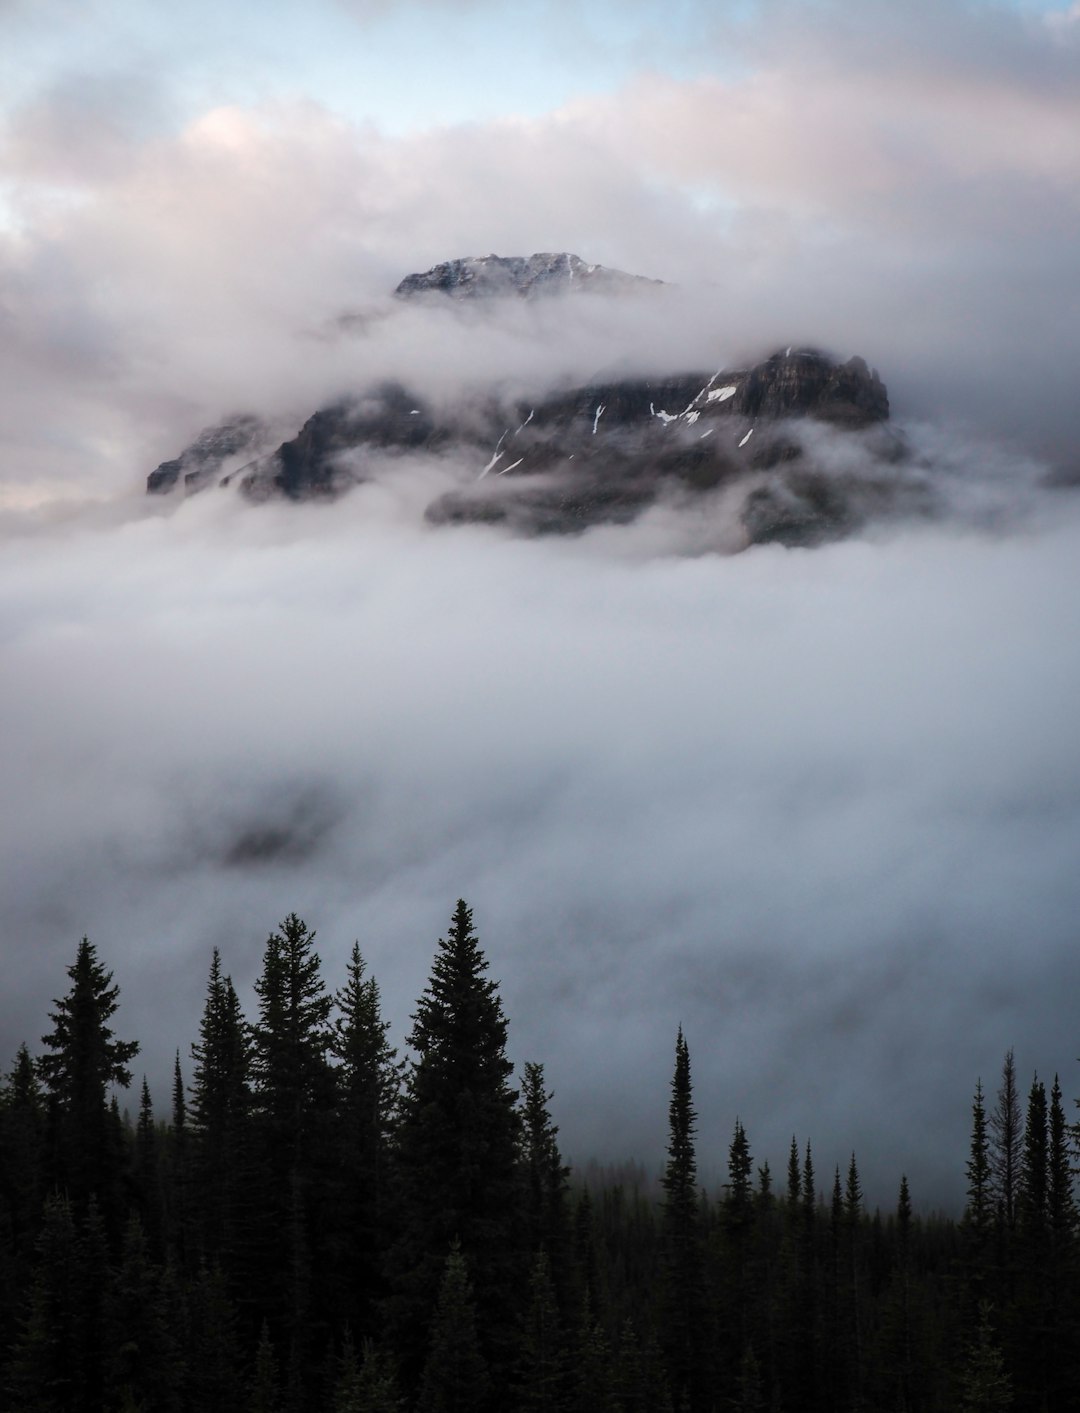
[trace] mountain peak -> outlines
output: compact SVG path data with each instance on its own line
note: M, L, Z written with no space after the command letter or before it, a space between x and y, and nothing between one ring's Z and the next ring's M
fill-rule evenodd
M394 290L400 299L437 293L457 300L511 296L528 299L559 294L587 292L611 294L659 288L665 283L588 262L570 252L541 252L526 256L469 256L443 262L424 272L407 275Z

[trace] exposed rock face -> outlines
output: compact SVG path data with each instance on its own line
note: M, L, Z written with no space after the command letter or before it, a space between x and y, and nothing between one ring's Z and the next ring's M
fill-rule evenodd
M502 523L522 533L572 533L596 524L628 522L659 500L683 502L723 488L738 487L746 540L809 544L847 533L867 520L894 511L921 513L933 504L926 480L897 478L894 467L906 456L903 440L888 428L889 405L885 385L860 357L839 363L815 348L788 348L747 367L655 377L609 377L528 400L508 399L489 387L444 408L399 383L386 382L314 413L295 436L269 452L266 426L254 417L236 417L203 432L181 456L158 467L146 484L151 493L235 483L251 499L328 497L391 471L395 455L446 453L459 485L426 507L430 521ZM537 297L585 289L614 293L659 284L583 262L573 254L457 259L404 279L395 292L401 297ZM841 430L850 455L838 458L824 427Z
M886 512L897 494L888 477L875 474L903 456L903 442L887 429L888 401L884 384L859 358L840 365L814 349L788 349L746 369L596 382L529 402L504 403L491 393L444 411L397 383L384 383L351 400L317 411L294 438L221 479L256 500L280 494L293 499L333 496L385 469L388 454L450 451L459 463L475 465L472 481L428 505L427 518L436 523L501 523L522 533L572 533L598 523L625 523L662 498L684 498L744 480L748 486L742 516L748 540L808 544L849 532L867 519ZM176 462L167 463L149 478L148 490L170 490L183 466L185 489L196 489L210 478L212 468L258 434L260 424L249 418L203 434ZM836 425L861 436L866 472L845 479L820 473L799 432L800 422Z
M457 299L489 298L510 295L527 298L575 292L618 293L658 287L662 282L587 263L574 254L544 252L525 257L502 257L495 255L461 258L442 263L425 272L411 274L401 281L394 293L403 298L432 294L441 294Z
M168 492L180 485L189 490L197 490L219 479L226 462L237 455L257 452L265 443L267 429L261 419L248 415L239 415L202 431L193 443L186 448L178 458L161 463L147 478L147 491L151 493Z

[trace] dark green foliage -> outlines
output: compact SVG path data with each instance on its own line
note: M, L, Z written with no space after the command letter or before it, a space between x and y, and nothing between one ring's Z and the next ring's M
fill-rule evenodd
M1007 1241L1015 1226L1023 1143L1024 1120L1019 1101L1013 1050L1009 1048L1005 1055L1002 1068L1002 1078L995 1106L989 1118L991 1188Z
M336 1083L330 1062L332 997L324 985L313 933L294 912L267 938L260 975L255 983L259 1014L251 1033L252 1137L256 1167L249 1190L258 1192L258 1219L252 1226L251 1265L261 1293L257 1308L270 1322L270 1329L285 1360L288 1407L291 1413L322 1355L336 1311L327 1308L327 1286L313 1277L332 1257L327 1222L332 1212L321 1199L332 1162L332 1137L336 1106Z
M595 1318L587 1299L581 1309L572 1360L568 1404L569 1413L618 1413L616 1399L616 1386L609 1343L601 1323Z
M965 1271L971 1311L986 1297L991 1286L995 1213L991 1181L990 1150L981 1079L977 1083L972 1109L972 1126L969 1158L966 1166L967 1182L967 1200L961 1224Z
M248 1030L231 978L222 974L220 954L214 949L198 1041L191 1045L194 1067L190 1106L186 1115L189 1194L197 1247L207 1262L219 1265L235 1294L248 1275L246 1261L251 1218L249 1205L254 1165L251 1127L250 1044Z
M757 1211L752 1183L752 1159L748 1140L742 1123L737 1118L728 1156L728 1180L720 1212L719 1283L719 1329L723 1361L717 1375L724 1383L735 1377L752 1331L760 1318L759 1257L757 1234Z
M358 1385L358 1396L356 1413L397 1413L405 1407L398 1391L397 1383L391 1361L374 1342L364 1341Z
M413 1019L414 1057L398 1119L399 1071L373 981L356 946L332 1004L305 924L292 914L270 938L259 983L256 1041L215 953L188 1100L176 1054L170 1120L156 1119L147 1082L131 1120L108 1089L126 1078L135 1042L116 1042L110 1024L118 993L87 942L81 947L39 1069L24 1045L0 1087L0 1409L13 1413L428 1413L457 1406L473 1413L953 1413L1069 1413L1080 1406L1080 1278L1073 1142L1059 1086L1034 1081L1021 1114L1010 1052L992 1118L975 1088L963 1221L917 1215L904 1176L893 1214L867 1214L856 1159L834 1173L831 1207L821 1205L810 1146L792 1142L785 1192L774 1196L768 1163L756 1175L743 1122L735 1120L723 1188L713 1197L699 1189L689 1049L679 1032L668 1115L668 1155L659 1192L633 1163L589 1172L591 1187L569 1190L541 1065L525 1065L519 1105L510 1087L505 1018L462 902Z
M968 1351L961 1377L960 1413L1005 1413L1013 1407L1011 1383L1005 1368L1004 1358L996 1338L992 1322L992 1308L984 1301L979 1309L978 1323Z
M459 899L447 936L439 942L429 982L418 1004L409 1041L415 1055L404 1094L398 1144L399 1238L393 1254L395 1323L406 1372L417 1370L441 1278L439 1254L457 1239L471 1275L485 1354L500 1380L508 1375L527 1267L521 1240L520 1119L509 1082L513 1067L505 1054L507 1027L496 984L485 977L488 966L474 931L470 909Z
M712 1374L709 1352L712 1345L705 1277L704 1243L700 1225L695 1144L696 1113L693 1106L689 1050L680 1026L678 1033L669 1107L668 1159L662 1182L664 1194L662 1213L662 1277L659 1325L669 1382L676 1407L685 1402L689 1413L697 1413L708 1406Z
M264 1320L261 1328L253 1371L250 1381L247 1403L247 1413L277 1413L281 1405L278 1378L278 1365L268 1326Z
M337 1104L334 1137L336 1158L330 1192L332 1229L327 1239L328 1263L323 1277L336 1285L337 1319L359 1333L362 1341L376 1332L378 1302L386 1294L382 1274L392 1140L400 1088L401 1066L388 1039L389 1026L381 1017L379 988L374 977L368 975L358 944L354 944L348 965L346 983L334 998L338 1013L331 1030L331 1051L337 1061Z
M44 1191L45 1167L45 1108L34 1066L27 1047L24 1043L19 1049L13 1069L0 1094L0 1251L6 1248L8 1259L8 1281L0 1285L0 1331L9 1330L13 1310L10 1297L26 1279L33 1256Z
M25 1317L10 1363L8 1381L17 1406L29 1413L46 1413L77 1406L82 1354L75 1227L69 1201L56 1195L47 1199Z
M241 1373L243 1364L236 1311L228 1293L227 1284L220 1267L208 1268L204 1263L195 1273L189 1285L186 1307L185 1346L187 1354L187 1370L185 1406L201 1413L233 1413L242 1403L243 1380Z
M761 1370L753 1345L746 1344L740 1362L733 1395L728 1406L736 1413L763 1413L767 1406Z
M516 1407L523 1413L556 1413L563 1407L565 1376L565 1349L554 1287L546 1252L541 1248L535 1256L530 1277L530 1298L522 1329L516 1381Z
M552 1095L546 1090L543 1064L526 1062L521 1089L522 1159L525 1171L524 1194L524 1215L528 1230L528 1247L531 1252L545 1250L558 1290L565 1293L567 1264L569 1257L569 1218L567 1202L567 1181L570 1170L563 1165L557 1141L558 1130L551 1118L549 1106Z
M109 1022L117 1009L119 990L98 960L95 947L84 937L78 946L75 962L67 971L73 985L67 995L55 1001L56 1010L49 1014L54 1028L41 1039L49 1052L38 1059L39 1072L48 1092L55 1168L73 1201L82 1202L93 1192L112 1214L119 1180L120 1157L106 1099L111 1085L128 1086L131 1080L129 1063L140 1047L137 1041L118 1041Z
M466 1261L459 1244L455 1242L447 1258L432 1325L429 1351L420 1387L416 1413L483 1413L491 1399L491 1383L486 1362L481 1354L476 1325L476 1311Z
M152 1259L140 1218L134 1213L130 1218L125 1231L120 1264L113 1281L107 1321L110 1356L105 1374L108 1397L113 1406L154 1408L162 1413L179 1413L183 1371L177 1336L165 1274Z

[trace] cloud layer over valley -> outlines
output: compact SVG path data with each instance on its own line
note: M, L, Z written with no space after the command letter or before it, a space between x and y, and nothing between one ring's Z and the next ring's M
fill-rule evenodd
M423 529L386 487L365 486L337 506L248 507L203 496L178 512L9 540L3 577L4 738L20 746L4 758L6 927L20 960L0 1020L11 1045L38 1022L83 931L96 939L124 987L124 1024L146 1041L146 1064L163 1085L169 1057L194 1035L210 947L220 945L242 988L254 978L266 933L292 908L320 930L331 978L357 937L382 984L399 1041L455 896L468 896L508 1004L515 1057L547 1061L568 1148L577 1157L659 1156L674 1027L684 1025L694 1053L704 1156L718 1161L736 1112L775 1168L792 1131L811 1136L827 1165L861 1146L877 1197L904 1167L925 1199L955 1198L971 1087L1012 1043L1025 1070L1067 1064L1075 1047L1080 769L1072 711L1080 687L1075 580L1080 521L1075 505L1012 536L922 529L805 552L762 547L736 557L675 557L663 520L559 542L516 542L491 531Z
M737 1113L775 1171L793 1133L813 1139L822 1175L859 1149L868 1195L887 1204L904 1169L918 1203L958 1201L972 1087L1015 1045L1021 1079L1070 1065L1078 1051L1080 507L1076 370L1080 363L1080 15L1075 6L789 3L629 8L617 34L603 3L536 5L518 108L462 110L477 54L414 114L364 105L336 67L283 69L284 48L352 36L357 60L421 81L435 35L483 45L502 32L490 5L272 5L236 45L212 22L185 42L105 0L81 20L66 0L0 6L10 36L0 131L0 771L6 982L0 1010L0 1061L41 1034L79 937L88 932L123 988L119 1033L138 1035L159 1100L176 1050L194 1037L212 945L219 945L247 1003L267 933L294 908L318 929L332 985L356 937L379 980L398 1044L456 897L466 895L504 993L515 1059L545 1060L569 1154L659 1161L676 1026L691 1043L705 1170L719 1167ZM141 495L146 473L224 415L250 411L288 438L318 406L396 376L438 405L495 382L509 395L613 370L658 373L736 365L793 342L862 356L879 369L914 460L895 474L931 477L949 514L881 526L813 552L760 546L744 553L725 495L570 539L519 540L492 529L425 526L424 505L478 473L457 458L397 458L336 504L250 506L225 490L160 502ZM656 295L469 308L401 305L389 293L404 274L456 256L562 250L674 285ZM67 49L62 19L112 38L109 63ZM825 463L844 475L857 442L810 428ZM499 94L515 50L483 52ZM573 35L600 37L592 83ZM545 107L534 55L560 77ZM415 27L415 70L399 46L404 15Z

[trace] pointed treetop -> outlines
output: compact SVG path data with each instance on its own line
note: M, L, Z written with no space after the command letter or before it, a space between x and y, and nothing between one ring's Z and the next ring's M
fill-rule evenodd
M119 989L97 958L96 948L85 936L78 946L75 963L66 970L73 986L66 996L55 1001L56 1010L49 1013L55 1029L41 1039L54 1053L41 1056L38 1062L39 1071L50 1091L66 1103L91 1104L102 1101L110 1083L126 1087L131 1083L130 1061L139 1051L138 1041L117 1041L108 1022L117 1009Z

